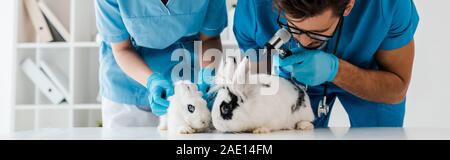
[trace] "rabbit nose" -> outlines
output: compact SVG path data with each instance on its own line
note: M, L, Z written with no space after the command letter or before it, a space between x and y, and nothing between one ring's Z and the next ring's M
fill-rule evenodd
M209 122L205 120L201 122L203 126L209 125Z

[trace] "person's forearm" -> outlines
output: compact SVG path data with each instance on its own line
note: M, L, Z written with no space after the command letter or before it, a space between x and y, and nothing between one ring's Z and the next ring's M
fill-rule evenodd
M130 49L125 49L117 50L113 51L115 59L120 68L124 71L123 72L133 79L140 83L141 85L146 86L147 80L147 79L152 73L151 69L150 69L144 61L133 49L129 48Z
M409 82L402 80L400 77L393 73L384 71L368 70L360 68L343 60L339 60L339 70L333 82L333 83L354 95L366 100L379 103L392 104L397 104L403 101L406 94L408 88Z
M209 37L207 38L203 36L201 37L202 43L202 55L198 55L200 58L201 56L201 67L218 67L216 64L212 64L215 62L213 61L219 60L217 59L221 57L213 57L216 59L211 59L211 56L217 56L212 53L214 52L209 52L210 55L206 55L209 53L207 52L207 51L211 49L216 49L216 51L218 51L222 52L222 45L220 36L216 37ZM208 66L211 65L213 66Z

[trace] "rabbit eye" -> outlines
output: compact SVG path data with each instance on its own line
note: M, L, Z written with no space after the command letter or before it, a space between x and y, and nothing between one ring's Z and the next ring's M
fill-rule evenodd
M231 100L230 102L222 102L220 106L221 117L225 120L231 120L233 116L233 111L239 106L238 101L238 97L230 92L228 92L229 96L230 96Z
M230 112L231 108L229 104L225 104L221 106L221 112L224 114L228 114Z
M190 104L187 106L189 112L192 113L195 111L195 106L194 106Z
M231 120L233 116L232 106L229 103L223 102L222 103L220 106L221 117L225 120Z

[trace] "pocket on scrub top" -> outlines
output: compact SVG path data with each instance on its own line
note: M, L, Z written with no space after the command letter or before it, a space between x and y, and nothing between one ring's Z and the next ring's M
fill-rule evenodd
M180 38L185 36L194 34L199 32L203 22L207 8L208 2L205 0L193 0L194 2L189 1L189 3L181 0L170 0L167 7L158 0L134 0L126 4L125 3L122 11L125 16L123 20L131 36L134 37L137 44L144 47L158 49L163 49L174 43ZM136 7L140 9L131 9ZM201 4L199 5L196 1L197 1ZM127 5L131 7L124 7Z
M125 0L120 4L121 8L122 15L126 18L143 18L156 17L176 15L192 14L196 13L201 12L206 9L209 2L209 0L191 0L187 1L183 0L169 0L165 6L160 0Z

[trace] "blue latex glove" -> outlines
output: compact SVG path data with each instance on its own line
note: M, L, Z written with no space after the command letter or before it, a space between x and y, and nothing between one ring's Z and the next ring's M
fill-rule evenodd
M287 70L288 69L285 69L289 67L281 67L280 64L281 59L279 55L277 54L275 55L273 55L273 65L272 63L273 69L272 67L273 71L273 75L281 77L286 79L290 79L291 77L291 71Z
M149 91L149 100L151 107L153 113L158 116L161 116L167 113L167 110L170 103L167 99L167 97L174 95L173 90L173 86L170 81L164 78L161 74L157 73L153 73L147 80L147 88Z
M203 95L203 98L207 101L208 105L208 108L211 110L213 103L213 98L209 95L207 94L209 90L213 84L213 78L214 77L213 70L215 69L211 68L201 68L198 74L198 81L197 85L200 92L201 91Z
M292 77L293 77L298 81L307 85L316 86L324 83L333 81L338 71L339 63L339 59L335 56L333 54L327 53L321 50L307 50L300 48L292 50L293 55L284 59L280 59L280 64L281 68L290 72Z

